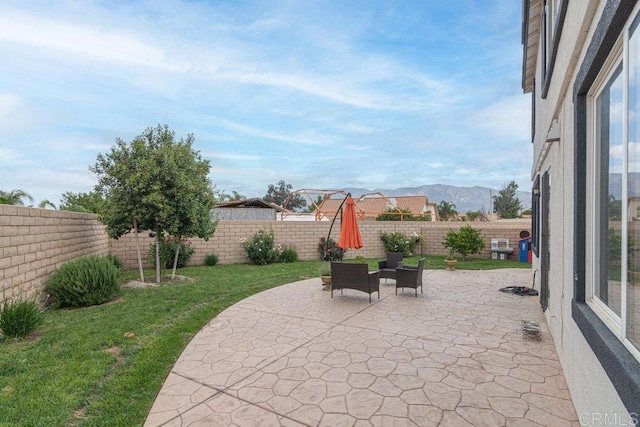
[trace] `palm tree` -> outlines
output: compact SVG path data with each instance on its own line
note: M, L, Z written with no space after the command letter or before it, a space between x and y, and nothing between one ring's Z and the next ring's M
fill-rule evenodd
M25 198L32 202L34 201L33 197L29 194L22 190L14 189L8 192L0 189L0 204L17 205L24 206L23 198Z
M51 202L47 199L45 199L39 203L38 206L38 207L43 209L52 208L53 210L57 210L57 207Z
M455 204L442 200L437 207L439 216L441 220L446 221L450 220L455 218L458 213L455 209Z

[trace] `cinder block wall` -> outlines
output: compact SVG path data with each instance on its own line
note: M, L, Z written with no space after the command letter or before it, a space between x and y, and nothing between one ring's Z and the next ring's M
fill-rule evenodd
M94 254L103 255L110 253L116 256L128 267L136 267L137 260L134 234L128 234L117 240L110 240L95 215L89 214L0 205L0 303L6 298L21 295L26 298L37 296L43 290L49 275L65 262L77 257ZM262 228L273 228L277 244L293 246L302 260L319 260L318 244L321 237L326 237L330 226L330 222L260 221L220 221L214 236L211 240L189 239L196 251L188 264L202 265L207 254L215 253L219 258L219 263L224 264L248 262L241 244L243 238L249 238ZM359 250L348 250L346 259L361 256L367 258L383 257L385 251L379 235L383 232L400 231L407 234L415 232L425 236L425 243L416 252L431 255L444 255L446 251L441 243L449 229L458 229L468 223L450 222L391 222L359 221L364 247ZM480 256L490 257L490 238L508 238L514 251L513 257L518 257L518 243L520 230L530 231L530 220L481 223L471 223L472 227L481 229L487 247ZM147 233L141 233L140 238L143 258L146 264L147 253L152 240ZM340 221L334 224L331 236L335 240L339 239Z
M15 296L22 296L28 298L39 296L45 285L49 275L65 262L80 256L93 254L106 255L109 250L109 240L102 225L96 220L96 215L64 211L60 211L4 205L0 205L0 302Z
M519 259L519 249L520 231L526 231L531 233L531 219L519 219L517 220L503 220L488 222L475 222L471 223L459 222L429 222L426 226L422 227L420 232L424 236L427 243L424 249L424 253L430 255L446 255L448 251L442 244L445 236L449 230L458 230L465 225L469 225L476 229L480 229L486 246L479 256L489 258L491 255L490 247L492 238L504 238L509 239L509 246L515 250L510 258Z
M220 221L213 238L208 241L200 239L189 239L195 252L188 264L193 265L202 265L207 254L217 254L220 264L244 263L248 262L242 244L242 239L251 238L260 228L273 228L276 244L293 246L301 260L319 260L318 244L321 237L326 237L330 226L330 222L284 221ZM441 243L446 233L451 229L456 230L469 223L456 222L390 222L360 221L359 226L363 240L364 247L359 250L348 250L346 256L347 260L359 256L367 258L383 257L385 251L380 236L384 232L399 231L408 234L415 232L425 237L424 243L416 252L432 255L443 255L447 252ZM492 238L508 238L514 251L513 257L518 257L518 247L519 233L523 230L530 231L530 219L517 221L501 221L482 223L470 223L472 227L481 229L486 246L481 256L490 258L490 242ZM115 255L128 267L136 267L136 256L135 235L127 234L119 239L111 241L111 254ZM149 247L153 240L148 237L148 233L141 233L139 237L145 266ZM340 230L340 222L336 221L330 236L338 241Z

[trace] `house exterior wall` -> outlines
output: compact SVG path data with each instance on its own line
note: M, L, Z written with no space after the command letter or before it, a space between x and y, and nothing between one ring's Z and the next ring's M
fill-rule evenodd
M42 303L45 297L40 294L50 274L64 263L79 256L92 255L107 255L109 248L109 240L103 225L96 220L96 215L64 211L59 211L4 205L0 205L0 302L17 295L26 298L38 297Z
M629 412L607 373L572 316L575 279L574 257L575 229L574 213L577 207L573 196L576 192L575 149L575 110L573 85L598 22L605 9L607 1L569 1L557 53L554 69L546 99L542 99L540 89L542 82L536 84L532 180L546 172L550 174L549 229L549 303L545 314L576 409L581 423L593 425L595 417L605 414L618 419L620 423L628 421ZM547 137L553 122L558 119L560 141L548 142ZM536 273L536 287L540 287L541 269L540 257L533 257L533 268ZM538 60L536 78L541 79L541 60Z

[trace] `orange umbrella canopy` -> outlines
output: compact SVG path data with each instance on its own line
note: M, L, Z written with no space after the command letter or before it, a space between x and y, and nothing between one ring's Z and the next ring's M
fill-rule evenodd
M355 210L355 203L350 195L348 196L345 203L345 206L342 217L341 232L338 246L343 249L359 249L363 247L362 239L357 222Z

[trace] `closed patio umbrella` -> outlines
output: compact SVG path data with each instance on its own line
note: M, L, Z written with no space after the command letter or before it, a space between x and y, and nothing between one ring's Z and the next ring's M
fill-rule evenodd
M344 211L342 217L341 232L338 244L339 247L343 249L359 249L363 247L363 244L356 217L355 207L355 203L350 195L347 196Z

